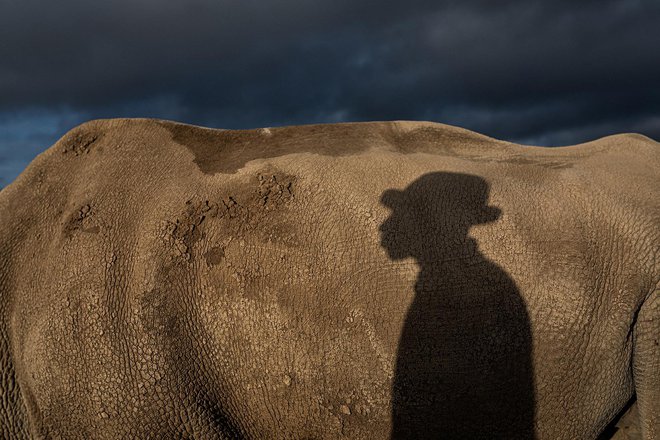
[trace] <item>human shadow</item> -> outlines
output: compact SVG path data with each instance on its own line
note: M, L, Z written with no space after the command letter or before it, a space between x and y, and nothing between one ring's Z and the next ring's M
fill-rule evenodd
M381 203L393 211L380 227L382 244L392 260L415 257L420 269L415 288L415 296L408 310L400 338L392 390L392 439L533 439L534 404L531 330L526 306L514 282L503 269L481 254L477 242L469 234L471 227L496 221L502 212L496 207L488 206L489 184L483 179L473 175L444 172L424 174L402 191L389 189L382 194Z

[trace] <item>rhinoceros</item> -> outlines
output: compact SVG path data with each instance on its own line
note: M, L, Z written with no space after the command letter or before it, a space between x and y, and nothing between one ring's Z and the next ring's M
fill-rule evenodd
M660 144L639 134L614 135L576 146L550 148L516 145L443 124L410 121L315 125L247 130L218 130L153 119L92 120L68 132L0 193L1 428L4 438L231 438L270 439L354 438L595 439L635 395L643 438L658 439L660 410Z

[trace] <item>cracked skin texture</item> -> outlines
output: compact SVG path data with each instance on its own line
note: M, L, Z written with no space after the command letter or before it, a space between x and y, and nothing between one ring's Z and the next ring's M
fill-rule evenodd
M3 438L500 438L595 439L636 393L642 437L659 438L660 372L658 283L660 276L660 144L639 135L619 135L576 146L549 149L511 144L441 124L414 122L339 124L238 131L212 130L164 121L120 119L92 121L75 128L33 162L16 181L0 192L0 339L2 369L0 419Z

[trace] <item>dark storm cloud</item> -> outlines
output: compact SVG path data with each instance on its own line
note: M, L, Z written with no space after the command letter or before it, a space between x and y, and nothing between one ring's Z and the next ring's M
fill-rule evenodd
M39 138L51 142L72 124L94 117L147 116L176 119L197 124L236 128L350 120L425 119L460 125L498 138L542 144L574 143L617 132L636 131L660 139L660 57L656 56L660 33L660 3L654 0L602 1L423 1L328 0L228 1L196 0L185 2L146 0L95 2L72 0L53 2L0 0L0 128L23 118L23 126L37 127L40 118L49 118L50 135ZM24 145L5 136L0 139L0 156L8 157L8 145Z

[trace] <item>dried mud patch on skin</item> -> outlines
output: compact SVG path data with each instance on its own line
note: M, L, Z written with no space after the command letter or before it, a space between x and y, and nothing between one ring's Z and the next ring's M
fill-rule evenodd
M262 202L262 206L266 209L271 209L287 202L293 198L292 186L293 182L290 176L285 176L285 182L279 181L276 174L258 174L259 185L258 192Z
M190 260L192 246L202 238L202 224L208 217L213 218L218 216L219 208L217 204L208 200L201 201L191 199L186 202L186 208L179 217L173 221L166 221L164 227L164 239L170 246L173 252L173 256L182 258L186 261Z
M100 139L101 135L100 133L88 132L81 129L70 134L63 140L62 153L63 154L78 156L89 153L91 145Z
M225 249L223 245L219 245L213 247L205 253L205 260L208 266L214 266L220 263L224 259L225 255Z
M143 328L147 333L170 339L176 337L180 334L180 324L177 317L181 315L177 309L178 305L170 293L171 286L178 280L172 278L168 271L173 269L165 266L159 273L156 287L144 293L139 299L138 316Z
M62 231L63 238L70 239L76 231L95 234L100 232L100 227L94 224L93 214L94 216L93 207L89 204L85 204L72 213L64 224Z
M188 200L182 213L174 220L165 222L163 237L172 250L172 256L181 258L186 261L190 261L194 244L207 236L206 229L211 223L215 236L219 233L225 237L224 242L211 242L203 257L208 266L215 266L224 260L227 242L245 237L257 238L261 241L278 241L291 244L296 234L288 220L289 205L294 201L296 177L273 169L269 168L250 176L248 181L233 188L229 188L223 197L202 199L195 197Z

